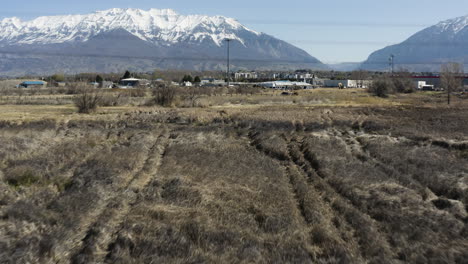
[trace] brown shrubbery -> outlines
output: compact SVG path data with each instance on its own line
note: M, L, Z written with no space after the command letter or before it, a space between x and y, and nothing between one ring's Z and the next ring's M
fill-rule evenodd
M165 107L172 106L176 98L177 91L176 88L166 85L160 85L152 90L152 94L153 96L152 102L158 105L165 106Z
M394 74L393 76L383 76L379 78L375 79L368 89L369 92L377 96L382 97L388 97L389 94L398 93L411 93L415 91L415 85L412 80L411 75L407 72L403 71Z
M375 96L382 97L388 97L389 94L391 94L395 92L395 87L392 81L387 77L384 78L376 80L374 80L368 89L370 93L374 94Z
M76 95L74 99L75 106L77 107L79 113L88 114L96 111L98 107L102 100L102 93L96 90L97 89L87 88L81 88L80 90L80 94Z

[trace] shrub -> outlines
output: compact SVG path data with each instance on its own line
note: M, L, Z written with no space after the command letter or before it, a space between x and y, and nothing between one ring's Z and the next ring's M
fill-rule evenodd
M142 87L139 87L135 89L130 89L130 96L133 97L145 97L146 95L146 88Z
M74 98L74 103L77 108L79 113L89 114L97 110L97 108L100 103L102 99L102 95L93 89L86 88L82 88L81 93Z
M401 70L395 73L391 79L394 86L395 92L400 93L410 93L414 92L416 88L412 80L412 74L408 71L404 69L401 69Z
M392 79L394 88L397 93L410 93L414 92L415 88L413 83L411 79L406 77L399 77L401 78L396 78Z
M152 90L154 91L153 92L153 102L156 104L163 106L170 106L172 105L174 101L176 96L176 92L175 88L164 85L162 85Z
M70 84L66 89L65 93L71 95L79 94L81 89L77 84Z
M27 187L37 183L42 179L34 173L32 169L21 167L15 170L14 170L7 176L6 181L10 186L17 187L23 186Z
M389 97L387 96L395 91L395 90L393 82L392 82L387 78L383 78L385 79L380 79L376 80L371 84L369 88L369 92L379 97L384 97L382 98Z
M129 99L127 95L120 93L107 93L104 95L102 95L101 99L99 102L99 106L109 107L110 106L118 106L127 104Z
M185 88L181 91L182 95L180 95L184 100L186 104L185 105L189 107L195 107L198 99L202 94L203 92L200 88L196 87L188 87L186 88Z

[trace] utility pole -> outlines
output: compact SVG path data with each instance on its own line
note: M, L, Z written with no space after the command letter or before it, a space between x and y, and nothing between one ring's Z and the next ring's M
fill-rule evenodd
M225 39L226 43L227 41L227 85L229 88L230 84L230 43L232 40L233 39Z
M393 76L394 70L394 57L395 57L392 53L389 58L389 65L391 68L391 72Z

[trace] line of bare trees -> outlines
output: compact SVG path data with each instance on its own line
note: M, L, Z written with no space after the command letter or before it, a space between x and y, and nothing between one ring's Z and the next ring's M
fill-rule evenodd
M463 87L464 75L463 65L459 63L450 62L442 65L441 68L441 82L442 86L446 89L447 93L447 103L450 104L451 102L451 93L457 91Z
M390 94L395 93L410 93L415 91L416 87L412 79L411 73L406 70L400 70L392 75L386 74L374 79L372 84L368 90L375 95L381 97L386 97ZM441 87L447 92L447 103L451 104L451 94L458 91L463 88L464 82L464 75L463 64L452 62L442 64L440 74ZM355 71L352 75L355 80L363 79L366 73L361 71Z

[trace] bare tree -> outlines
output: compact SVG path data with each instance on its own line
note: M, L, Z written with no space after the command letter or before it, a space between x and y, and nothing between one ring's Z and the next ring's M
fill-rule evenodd
M447 91L447 101L449 105L450 103L450 95L452 91L456 91L457 90L462 86L463 80L463 65L458 63L450 62L449 63L443 64L441 68L441 82L444 87Z
M190 102L190 106L195 108L196 102L200 96L201 95L200 88L194 87L189 87L186 91L186 96L185 94L186 99Z

